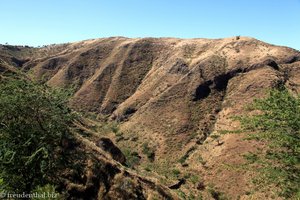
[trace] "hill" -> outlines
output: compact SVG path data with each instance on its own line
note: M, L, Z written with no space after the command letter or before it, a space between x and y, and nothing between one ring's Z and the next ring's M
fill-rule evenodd
M261 146L258 142L243 140L243 135L230 134L222 135L223 130L237 130L240 124L230 118L238 114L247 113L244 107L256 98L264 97L268 89L284 85L292 92L298 94L300 89L300 52L290 48L272 45L249 37L236 37L221 39L133 38L113 37L37 48L5 46L0 46L0 71L19 69L25 72L31 77L54 87L75 88L70 104L76 110L87 113L88 128L114 141L128 157L139 160L133 166L140 174L155 177L166 185L172 185L179 179L189 180L177 191L184 194L201 192L203 188L213 188L226 194L231 198L248 197L247 193L252 187L249 181L253 174L242 170L230 169L229 165L239 165L245 161L240 156ZM105 131L106 122L115 127L114 131ZM256 199L264 194L257 193Z

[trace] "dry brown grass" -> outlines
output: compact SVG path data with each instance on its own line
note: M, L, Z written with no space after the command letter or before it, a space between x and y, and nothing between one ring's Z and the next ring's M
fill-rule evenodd
M217 39L204 39L148 38L137 39L116 37L110 38L98 39L60 45L53 45L19 54L18 59L31 58L20 67L36 78L45 80L48 84L54 86L75 87L76 91L71 102L72 106L80 111L105 114L110 121L119 123L117 134L110 131L96 119L90 121L90 127L86 131L95 136L99 131L111 138L122 149L131 149L138 152L142 159L137 171L150 176L156 177L162 181L169 183L176 181L177 177L171 175L172 168L180 171L182 176L190 174L199 176L205 184L213 183L217 189L226 193L232 198L243 197L250 187L249 182L251 178L251 174L224 168L224 162L237 165L243 161L239 154L258 148L259 144L244 141L237 135L220 136L219 143L207 137L213 132L217 133L222 130L236 130L240 125L231 119L232 116L246 112L243 108L255 98L263 97L267 89L274 87L281 82L296 93L300 91L300 55L298 51L284 47L274 46L249 37ZM202 193L193 182L189 181L181 188L184 193ZM145 141L155 152L155 159L152 163L142 152ZM196 149L185 158L185 167L179 161L194 145ZM13 55L6 51L4 56L0 53L0 58L8 62ZM279 69L272 67L265 61L275 61ZM200 163L199 156L203 159Z

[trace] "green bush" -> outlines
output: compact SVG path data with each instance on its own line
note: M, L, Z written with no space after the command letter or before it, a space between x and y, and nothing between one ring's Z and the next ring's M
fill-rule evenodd
M28 192L40 185L44 185L49 182L54 182L56 169L63 164L63 153L62 144L65 139L69 137L69 126L71 126L74 116L66 105L68 101L69 94L61 89L53 89L41 84L22 79L9 78L0 81L0 176L5 184L5 189L13 191L17 193Z
M177 179L181 173L180 170L176 169L172 169L172 173Z
M140 163L140 158L137 152L134 151L133 153L130 149L126 148L127 149L123 149L122 151L124 154L126 158L126 164L129 168L133 168Z
M284 89L272 90L267 98L259 100L255 100L251 107L252 109L261 111L260 113L253 116L248 116L238 117L244 131L250 131L248 139L253 139L266 142L268 145L267 150L258 154L249 154L244 156L251 163L260 163L262 175L256 183L261 185L268 184L274 184L281 188L280 195L289 198L300 198L300 127L300 96L295 97L283 88Z
M155 158L155 151L154 149L149 147L148 143L144 143L142 146L142 150L143 154L145 154L149 160L149 161L153 162Z

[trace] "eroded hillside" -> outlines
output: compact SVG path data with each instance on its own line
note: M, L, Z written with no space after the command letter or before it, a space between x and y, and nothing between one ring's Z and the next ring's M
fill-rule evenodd
M10 65L19 68L31 76L45 82L51 86L74 87L75 92L70 103L75 109L98 116L90 120L91 127L106 137L110 137L124 152L138 160L133 167L140 174L158 178L165 185L173 185L178 179L186 181L176 190L180 194L201 193L205 188L212 187L227 194L231 198L251 198L248 194L252 187L250 181L252 174L242 170L234 170L227 165L238 165L244 162L241 155L255 149L261 144L244 140L242 135L231 134L221 135L223 130L236 130L240 125L236 122L232 121L231 117L245 112L245 106L255 98L263 97L268 89L283 85L295 93L300 93L300 53L293 49L271 45L252 38L240 37L221 39L193 39L151 38L133 39L116 37L91 40L68 44L47 46L42 48L27 48L11 49L1 46L1 71L5 71ZM103 132L103 117L111 123L118 123L117 131ZM259 198L265 194L256 193L253 198ZM204 194L205 198L210 199L209 195Z

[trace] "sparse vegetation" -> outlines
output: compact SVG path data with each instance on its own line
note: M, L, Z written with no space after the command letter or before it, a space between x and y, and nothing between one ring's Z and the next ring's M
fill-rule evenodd
M196 175L194 175L194 174L190 176L189 179L193 184L195 184L199 182L200 178Z
M246 153L248 154L244 154L243 156L248 162L252 164L253 163L257 162L259 158L258 158L257 154L251 153Z
M201 155L200 157L199 155L198 160L203 166L204 164L205 166L206 162Z
M186 200L187 198L186 194L181 190L178 190L177 193L179 197L182 197L180 198Z
M111 123L110 125L112 132L116 134L116 136L119 131L119 128L117 123L115 122Z
M263 135L266 130L244 129L253 133L248 139L255 139L261 142L240 140L241 135L221 135L228 133L246 133L242 130L226 131L217 131L221 128L235 129L237 123L232 123L228 117L240 111L241 105L250 100L253 95L261 95L261 91L280 80L288 80L289 87L297 89L297 83L299 52L288 48L273 46L251 38L237 37L216 40L192 39L140 39L114 38L98 39L61 45L50 45L43 48L25 48L18 46L0 46L0 78L11 72L15 72L15 68L21 69L32 78L53 86L76 87L69 104L75 109L86 112L76 121L72 131L77 140L63 140L62 144L70 146L65 150L59 146L50 152L56 155L54 161L67 162L67 167L52 176L47 175L54 169L38 174L42 183L32 181L34 192L38 187L41 191L48 190L45 185L49 183L61 193L79 199L88 194L93 199L117 198L114 192L120 187L124 189L119 193L134 192L127 185L136 184L135 188L148 198L163 199L158 192L169 192L167 188L183 180L186 182L173 190L175 194L180 188L182 199L199 199L200 194L205 195L204 199L213 199L207 190L209 182L216 183L211 193L216 199L222 196L219 190L230 195L231 199L244 198L246 191L250 191L249 199L256 195L257 191L247 180L253 173L258 175L254 182L259 188L268 187L258 192L276 198L275 189L297 188L296 180L290 181L296 168L292 165L280 162L284 155L275 156L274 151L278 148L292 154L295 150L284 147L272 147L270 140L276 138L272 134L270 139L263 139ZM127 163L121 161L106 143L101 142L100 138L106 138L117 144L126 156ZM8 188L7 181L14 180L17 176L11 177L0 171L0 188ZM47 161L44 151L38 153L33 162ZM31 141L40 140L40 136L18 143L26 148ZM284 198L296 198L295 189L286 191L291 197L283 193ZM8 163L14 155L9 153L1 155ZM19 123L16 117L17 125L23 129L26 124L26 135L28 124ZM59 185L47 178L59 179ZM39 164L31 166L40 172ZM27 167L26 175L32 173L25 164L22 168ZM245 110L245 114L260 113ZM151 177L160 183L151 183ZM125 177L134 181L121 181ZM28 121L37 122L30 117ZM266 59L274 61L275 65L268 61ZM262 149L254 150L262 145ZM159 189L160 184L166 186ZM11 166L16 170L18 166ZM25 105L31 106L32 102ZM268 143L270 147L265 148Z
M222 145L222 142L220 140L220 135L213 134L209 136L211 137L211 138L217 141L217 145Z
M140 158L137 152L133 151L133 152L129 149L123 149L123 151L122 151L124 154L126 158L126 163L128 167L133 168L137 165L139 164L140 160Z
M179 163L184 164L186 160L188 157L188 155L184 154L186 155L182 156L179 160Z
M153 162L155 158L155 152L153 148L150 148L148 143L144 143L142 146L142 152L146 155L149 160L149 161Z
M174 176L178 178L181 173L180 170L176 169L173 169L172 172Z
M120 141L124 140L124 135L123 137L124 133L122 132L117 132L115 133L116 141L116 142L120 142Z
M208 191L211 195L213 199L218 200L225 200L229 199L224 195L225 194L217 190L213 187L209 187L208 190Z
M190 154L196 150L196 148L197 147L193 146L179 159L179 163L184 164L187 159L189 158Z

